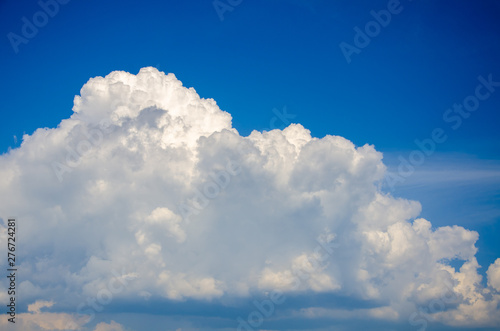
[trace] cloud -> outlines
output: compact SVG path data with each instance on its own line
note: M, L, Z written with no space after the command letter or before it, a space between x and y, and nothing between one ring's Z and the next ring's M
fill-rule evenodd
M54 303L53 301L43 301L41 300L29 305L28 306L28 311L34 313L40 313L40 309L46 307L50 308L51 307L55 304Z
M494 325L499 322L498 306L498 261L488 269L488 288L482 287L476 258L478 234L459 226L433 227L429 221L418 217L422 207L417 202L394 197L380 189L386 170L381 154L371 145L358 146L339 136L313 137L301 124L292 124L285 129L266 132L254 131L245 138L232 127L230 114L219 109L214 99L201 99L193 88L187 88L172 74L167 75L152 68L144 68L136 75L118 71L88 80L74 100L74 114L54 128L42 128L24 137L20 147L0 156L0 215L17 215L19 222L19 244L24 253L20 267L24 272L20 290L29 302L43 299L58 302L52 309L75 309L83 305L88 313L97 313L114 304L132 302L139 307L152 300L212 302L225 305L276 289L295 295L313 295L327 294L377 305L368 309L339 308L336 314L371 319L407 322L415 311L414 321L436 321L450 325ZM318 255L316 237L334 236L337 247L319 267L311 265ZM302 306L298 303L287 311L288 316L324 316L329 307ZM295 270L302 269L310 276L297 287L291 287ZM424 316L417 312L440 299L444 305ZM458 271L448 262L454 259L466 261ZM0 229L1 242L6 242L6 230L3 225ZM45 304L40 303L29 310L38 313Z
M487 271L488 281L488 285L495 289L496 291L500 292L500 258L490 265Z
M40 312L41 308L50 308L54 305L54 301L44 301L40 300L28 305L28 313L18 313L14 318L15 323L9 322L7 318L2 318L0 321L1 330L25 330L29 331L50 330L75 330L79 329L79 325L83 325L85 323L82 317L76 316L73 314L49 312Z
M102 322L96 325L96 328L93 330L96 331L124 331L123 326L118 323L114 322L116 321L111 321L109 324L104 322Z

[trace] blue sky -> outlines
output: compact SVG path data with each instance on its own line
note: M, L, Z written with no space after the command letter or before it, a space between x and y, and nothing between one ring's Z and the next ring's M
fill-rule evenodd
M355 27L361 28L374 19L370 12L386 9L390 1L352 1L300 0L234 1L236 5L219 16L212 1L72 1L60 5L57 13L27 42L14 47L8 37L10 32L22 36L23 16L31 20L42 7L35 1L20 2L8 0L0 2L1 62L2 120L0 124L0 150L3 154L20 147L23 134L31 134L38 128L56 128L62 120L71 117L74 97L91 77L105 76L116 69L137 74L141 68L151 66L167 73L173 73L187 87L193 87L202 98L214 98L221 109L231 114L233 127L243 136L248 136L252 131L286 127L289 123L273 119L286 108L290 123L299 123L311 131L311 136L339 135L359 146L369 143L384 154L384 162L392 173L397 174L401 156L406 159L417 147L414 141L428 139L436 128L441 128L447 136L414 172L392 187L383 186L383 190L399 197L420 201L422 208L421 216L432 222L433 227L457 225L479 232L477 259L480 265L479 274L484 276L487 268L500 256L500 206L499 202L500 166L500 87L490 93L456 130L442 118L446 111L476 92L480 76L500 83L500 38L500 4L493 0L460 2L401 0L398 14L392 14L390 22L371 38L369 44L347 60L339 46L342 42L355 45ZM271 325L285 330L290 326Z
M370 11L386 8L388 2L357 2L351 5L346 2L306 1L273 1L248 3L244 1L220 21L210 1L160 2L140 3L132 2L112 3L72 1L60 8L60 12L15 54L7 38L2 39L3 72L2 90L7 95L5 107L7 117L2 128L2 151L14 145L13 135L20 136L42 126L52 127L71 114L72 99L89 77L106 74L114 70L134 72L145 66L155 66L166 72L174 72L186 86L193 86L201 96L215 98L223 109L232 111L235 127L244 134L267 127L272 108L286 106L316 137L335 132L361 145L368 142L383 150L413 149L413 139L427 135L434 127L442 125L442 112L474 91L477 75L498 74L496 61L499 50L497 13L499 7L493 0L475 4L465 1L452 6L439 2L421 1L400 3L403 9L360 54L354 56L348 66L338 45L343 41L353 44L354 28L371 20ZM499 95L493 95L441 149L476 155L481 158L494 158L498 155L497 110ZM22 16L30 17L40 9L36 2L19 3L3 0L1 28L5 35L9 32L21 33Z

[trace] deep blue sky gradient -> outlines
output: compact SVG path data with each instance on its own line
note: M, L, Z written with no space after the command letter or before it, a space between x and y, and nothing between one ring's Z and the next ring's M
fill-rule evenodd
M497 64L500 53L499 22L500 5L494 1L458 1L453 6L441 1L401 1L402 11L356 56L348 65L339 48L339 42L353 43L354 26L362 27L371 19L370 10L385 9L387 1L330 2L326 1L244 1L220 21L210 1L110 2L73 0L61 7L58 14L15 54L6 36L10 31L20 35L23 15L30 19L41 7L34 1L1 3L1 35L3 114L0 149L4 151L10 146L14 147L13 135L19 137L40 127L54 127L63 118L70 117L73 97L90 77L107 74L115 69L136 73L143 66L155 66L166 72L173 72L185 85L194 87L201 96L214 98L222 108L233 115L235 127L245 136L253 129L265 129L274 115L272 109L287 106L289 112L297 115L296 120L312 131L313 135L338 134L358 144L371 143L381 150L413 149L414 138L428 136L433 128L443 125L442 115L445 110L474 91L477 76L492 73L500 82L500 69ZM481 105L478 111L441 147L442 151L455 151L477 155L483 158L497 158L499 150L498 109L500 96L498 92Z

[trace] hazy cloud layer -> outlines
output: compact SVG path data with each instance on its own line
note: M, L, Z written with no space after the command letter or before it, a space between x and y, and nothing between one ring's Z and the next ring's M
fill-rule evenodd
M20 288L24 301L34 303L25 315L37 319L40 329L57 329L56 321L72 318L76 321L75 309L89 297L98 297L100 289L108 289L113 295L111 305L121 301L144 305L151 299L211 301L224 304L275 289L288 293L317 295L327 293L378 304L371 308L299 306L288 311L289 316L304 318L326 317L399 321L435 320L448 325L492 326L500 323L500 259L488 267L487 287L483 287L476 259L478 233L456 226L433 228L430 222L418 217L421 209L419 202L395 198L379 189L386 171L381 154L369 145L358 147L340 136L311 137L310 132L299 124L268 132L254 132L244 138L231 126L231 115L219 109L214 100L200 98L193 88L187 88L172 74L167 75L152 68L144 68L136 75L116 71L107 76L90 79L74 102L74 114L53 129L42 128L24 137L20 147L0 157L0 215L16 215L19 220L18 246L23 278ZM320 268L309 266L320 236L331 238L338 246ZM298 286L293 286L293 269L311 268L310 277ZM111 321L96 326L95 330L123 330L121 325ZM428 315L418 314L418 308L431 306L441 302L443 307ZM449 265L452 260L465 261L457 271ZM0 229L1 243L6 241L5 223ZM58 315L45 324L46 313ZM6 289L1 287L0 298L5 299Z

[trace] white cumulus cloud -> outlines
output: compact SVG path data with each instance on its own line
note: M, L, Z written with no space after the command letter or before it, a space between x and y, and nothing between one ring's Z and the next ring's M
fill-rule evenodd
M393 197L380 189L386 168L379 153L372 145L358 146L339 136L313 137L301 124L292 124L285 129L266 132L254 131L245 138L232 127L230 114L220 109L214 100L200 98L193 88L187 88L172 74L166 75L153 68L144 68L136 75L120 71L88 80L74 100L73 115L54 128L42 128L24 137L20 147L0 156L0 215L17 215L23 280L19 287L28 301L50 300L65 308L76 307L88 297L97 298L102 306L123 300L133 300L139 304L151 299L212 301L227 298L245 298L255 293L276 289L297 293L329 293L379 303L379 307L345 311L316 307L297 307L296 316L317 316L332 315L407 321L410 315L434 300L442 300L443 308L425 316L413 316L414 320L431 319L450 325L494 325L499 323L500 259L488 269L488 287L482 287L476 258L478 233L456 226L433 228L428 220L418 218L421 208L418 202ZM319 266L312 263L319 257L317 237L334 239L336 247ZM98 324L95 330L122 330L120 325ZM310 276L293 287L298 269ZM453 259L464 260L463 266L457 271L448 264ZM31 308L32 316L50 304L39 302ZM0 240L6 242L6 227L0 227Z

